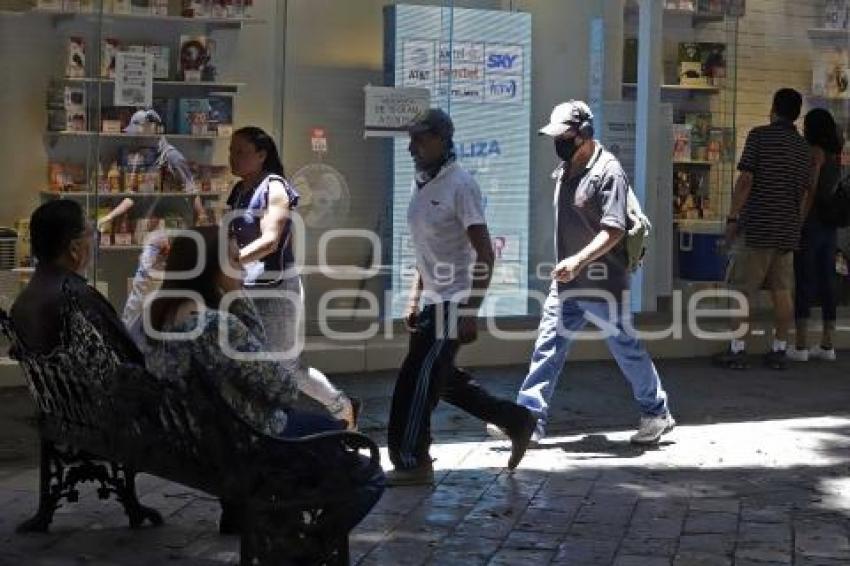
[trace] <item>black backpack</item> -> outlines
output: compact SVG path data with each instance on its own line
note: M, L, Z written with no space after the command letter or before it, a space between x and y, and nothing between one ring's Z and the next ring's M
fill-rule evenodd
M826 225L838 228L842 228L850 226L850 176L846 176L836 183L832 190L827 194L822 196L818 195L817 209L817 213L820 220Z

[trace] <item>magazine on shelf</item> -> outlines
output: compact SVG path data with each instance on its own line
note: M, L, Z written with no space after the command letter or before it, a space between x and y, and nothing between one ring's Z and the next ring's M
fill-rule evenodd
M692 157L691 142L691 126L687 124L672 124L673 144L672 152L674 161L690 161Z

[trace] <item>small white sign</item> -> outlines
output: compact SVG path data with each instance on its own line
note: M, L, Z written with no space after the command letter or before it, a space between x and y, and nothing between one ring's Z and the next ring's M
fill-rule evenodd
M153 80L154 62L152 53L128 52L118 52L116 57L114 106L151 107L153 100Z
M429 109L431 96L429 89L419 88L407 88L380 87L366 86L365 91L365 137L388 137L405 134L407 125L416 115Z
M323 154L328 152L328 142L326 133L323 128L313 128L311 131L311 143L312 151L316 153L321 153Z

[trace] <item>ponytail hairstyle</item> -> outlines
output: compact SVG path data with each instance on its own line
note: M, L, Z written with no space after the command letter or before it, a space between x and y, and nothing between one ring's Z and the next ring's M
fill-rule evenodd
M266 151L266 157L263 166L264 171L270 173L285 177L284 168L275 142L272 137L259 127L253 126L247 126L237 130L233 135L238 135L249 141L253 145L257 151Z

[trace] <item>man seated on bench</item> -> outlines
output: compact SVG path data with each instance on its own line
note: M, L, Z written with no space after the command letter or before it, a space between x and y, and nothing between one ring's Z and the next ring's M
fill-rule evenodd
M81 206L75 201L62 199L47 202L36 209L30 218L30 234L32 254L36 261L35 274L12 306L11 317L20 338L27 348L38 353L48 354L59 344L61 329L61 313L66 300L63 290L65 286L76 298L81 309L108 343L118 354L122 362L144 365L144 357L129 335L115 310L105 297L87 283L85 276L93 254L95 229L87 220Z

